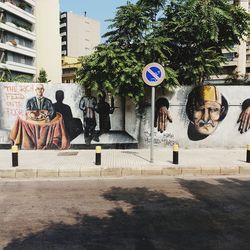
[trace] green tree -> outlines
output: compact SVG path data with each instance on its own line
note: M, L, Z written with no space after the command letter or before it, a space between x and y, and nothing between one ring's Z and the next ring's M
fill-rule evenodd
M142 102L145 90L145 85L142 79L142 70L145 65L153 61L157 62L164 65L167 75L165 84L170 88L178 85L177 77L174 71L169 66L168 56L171 52L166 45L168 38L162 36L158 36L155 32L156 28L159 24L156 17L163 5L165 1L159 0L153 3L150 1L140 1L136 4L129 3L125 6L118 7L117 13L110 26L111 31L105 34L107 41L97 47L95 53L85 58L80 58L83 67L77 71L77 81L84 85L90 85L96 91L106 90L115 95L125 96L129 96L137 103Z
M248 34L249 30L248 26L249 16L243 8L238 5L233 5L227 0L179 0L175 1L171 1L171 5L165 9L164 15L161 19L161 26L160 35L166 35L172 41L169 45L172 52L169 58L171 65L178 75L178 79L180 83L186 85L197 84L201 84L212 75L221 74L221 64L226 60L222 53L222 49L231 50L234 45L239 44L241 39Z
M42 68L39 72L39 76L37 80L39 83L48 83L49 81L47 78L47 74L45 70Z
M27 75L23 74L18 74L20 75L13 76L10 70L6 68L2 68L1 70L0 68L0 82L31 82L33 81L32 76Z
M158 0L154 1L148 0L139 0L136 4L129 3L118 8L115 18L111 20L110 31L103 36L107 39L105 43L98 46L94 54L80 59L82 66L77 72L77 79L79 83L90 86L96 91L106 90L114 94L131 97L136 103L140 103L143 99L146 87L142 79L141 73L144 66L151 62L157 62L163 65L166 71L166 79L160 86L163 88L175 88L179 83L184 85L195 84L202 84L210 75L219 74L221 67L221 63L225 61L221 50L224 48L229 50L234 44L238 44L243 37L248 33L248 27L249 15L239 6L232 5L226 0L180 0L170 1Z

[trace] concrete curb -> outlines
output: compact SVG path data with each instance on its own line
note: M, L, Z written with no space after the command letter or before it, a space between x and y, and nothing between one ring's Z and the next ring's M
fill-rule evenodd
M32 178L34 179L39 178L49 178L72 177L118 177L116 178L134 176L138 177L153 176L216 176L223 175L221 176L230 175L250 175L250 166L226 167L161 167L157 166L128 168L124 167L117 168L103 167L98 167L93 167L85 168L66 168L44 169L40 168L34 169L20 168L4 169L0 169L0 179L9 178L7 179Z

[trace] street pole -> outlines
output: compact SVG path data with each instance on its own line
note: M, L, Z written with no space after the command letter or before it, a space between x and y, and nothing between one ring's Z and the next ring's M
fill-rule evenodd
M150 162L153 163L154 163L154 151L153 153L154 149L154 124L155 108L155 87L152 87L151 104L151 139L150 156Z
M154 163L154 151L153 153L154 147L154 126L155 106L155 87L160 84L165 78L165 71L162 65L161 65L157 63L148 63L144 68L142 72L142 76L143 80L147 85L151 87L152 91L151 100L151 136L150 155L150 162L153 163Z

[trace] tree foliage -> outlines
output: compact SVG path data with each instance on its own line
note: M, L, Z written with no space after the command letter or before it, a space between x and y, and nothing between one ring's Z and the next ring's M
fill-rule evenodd
M47 74L45 70L45 69L42 68L39 72L39 77L38 75L37 81L40 83L48 83L49 81L47 78Z
M248 34L248 26L249 16L243 8L237 5L232 5L228 0L187 0L185 1L180 0L173 1L169 7L165 9L164 16L161 20L161 35L166 34L171 39L170 48L172 52L169 59L174 70L177 72L179 81L183 84L189 85L194 83L201 84L212 75L219 74L221 69L221 63L225 62L225 58L222 53L222 49L231 50L235 44L240 44L241 39Z
M145 85L142 79L141 72L145 65L152 62L157 62L163 65L166 71L166 79L160 86L164 88L173 88L181 84L187 85L192 84L200 84L211 75L219 73L221 63L225 61L221 49L229 49L235 44L239 44L241 39L248 33L248 26L249 16L241 7L230 4L228 0L175 0L171 1L159 0L139 0L134 4L128 2L127 5L117 8L116 16L112 21L109 27L110 31L105 34L106 42L98 46L93 54L89 56L79 58L82 66L77 73L77 79L79 83L90 86L94 91L108 91L115 95L128 96L138 103L143 100L145 89Z
M1 70L0 68L0 82L32 82L32 76L27 75L23 74L18 74L20 75L13 76L10 70L6 68L2 68Z

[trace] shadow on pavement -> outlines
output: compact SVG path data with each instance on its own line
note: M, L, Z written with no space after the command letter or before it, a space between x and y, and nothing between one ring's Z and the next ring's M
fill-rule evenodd
M203 181L188 180L178 179L179 184L191 195L187 198L170 197L158 191L151 190L144 188L124 188L114 187L103 194L104 199L117 203L117 208L108 211L108 215L102 218L85 214L76 214L77 223L73 225L68 225L63 223L55 224L51 224L44 230L30 235L24 238L19 238L12 241L4 250L55 249L118 250L144 250L193 249L249 249L250 243L250 182L233 179L220 179L214 184Z

